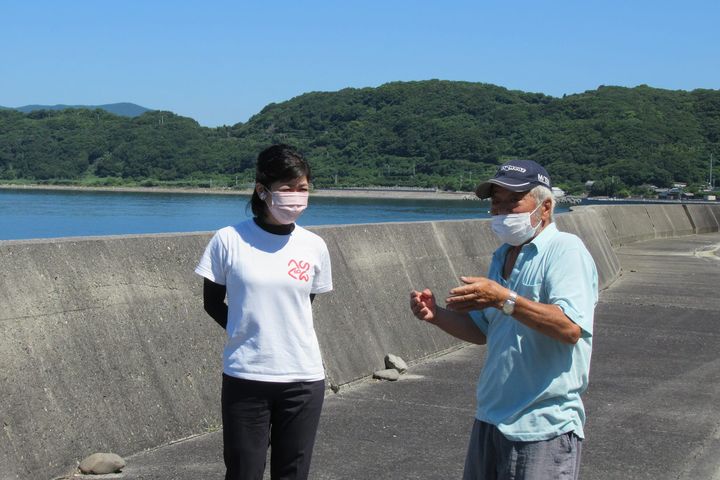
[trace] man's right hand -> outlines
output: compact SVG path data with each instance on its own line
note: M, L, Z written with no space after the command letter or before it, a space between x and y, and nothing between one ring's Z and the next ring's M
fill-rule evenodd
M427 288L422 291L411 291L410 307L415 317L423 321L430 322L432 323L436 318L437 310L434 294Z
M434 294L428 288L421 291L412 291L410 298L410 306L413 314L420 320L430 323L451 335L461 340L478 344L486 344L486 337L467 313L456 312L437 306Z

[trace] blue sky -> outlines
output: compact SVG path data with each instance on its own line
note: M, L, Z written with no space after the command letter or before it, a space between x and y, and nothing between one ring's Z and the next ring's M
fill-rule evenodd
M231 125L248 119L269 103L284 101L308 91L334 91L348 87L374 87L390 81L440 79L490 83L514 89L560 96L594 89L601 85L635 86L641 84L670 89L720 88L720 1L570 0L525 1L405 0L322 1L104 0L0 0L0 105L14 107L30 104L101 104L127 101L192 117L205 126Z

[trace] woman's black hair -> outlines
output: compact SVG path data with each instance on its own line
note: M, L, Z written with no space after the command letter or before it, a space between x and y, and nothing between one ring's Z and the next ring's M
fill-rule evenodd
M296 179L302 177L306 177L309 183L311 180L311 170L310 166L301 154L297 150L290 146L285 144L276 144L265 149L259 153L256 164L256 174L255 181L263 185L269 190L271 184L277 181L287 181ZM267 213L267 206L265 202L259 198L256 190L253 190L250 205L254 216L262 219L266 217Z

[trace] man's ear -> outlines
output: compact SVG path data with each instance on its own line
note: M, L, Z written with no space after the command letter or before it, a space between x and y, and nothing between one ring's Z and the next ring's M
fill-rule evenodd
M542 215L542 219L545 220L549 220L550 216L550 212L552 207L552 200L548 198L544 200L544 201L541 208Z

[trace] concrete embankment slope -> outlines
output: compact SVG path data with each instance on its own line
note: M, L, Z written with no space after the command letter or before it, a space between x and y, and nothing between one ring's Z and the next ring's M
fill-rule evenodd
M0 437L0 478L46 478L66 472L81 458L96 451L111 451L125 455L219 427L219 387L222 332L201 310L201 281L191 272L210 234L193 234L19 242L0 242L0 363L0 411L3 433ZM442 293L457 284L459 275L485 273L496 242L487 221L469 221L345 226L313 229L326 239L333 259L335 291L316 300L316 324L330 383L341 385L362 378L381 367L384 354L393 352L412 362L454 347L458 344L437 330L418 323L408 314L408 291L426 286ZM614 282L621 271L614 247L639 239L689 233L702 229L717 231L720 214L717 207L654 209L650 206L584 208L558 217L559 228L581 235L597 262L603 288Z

